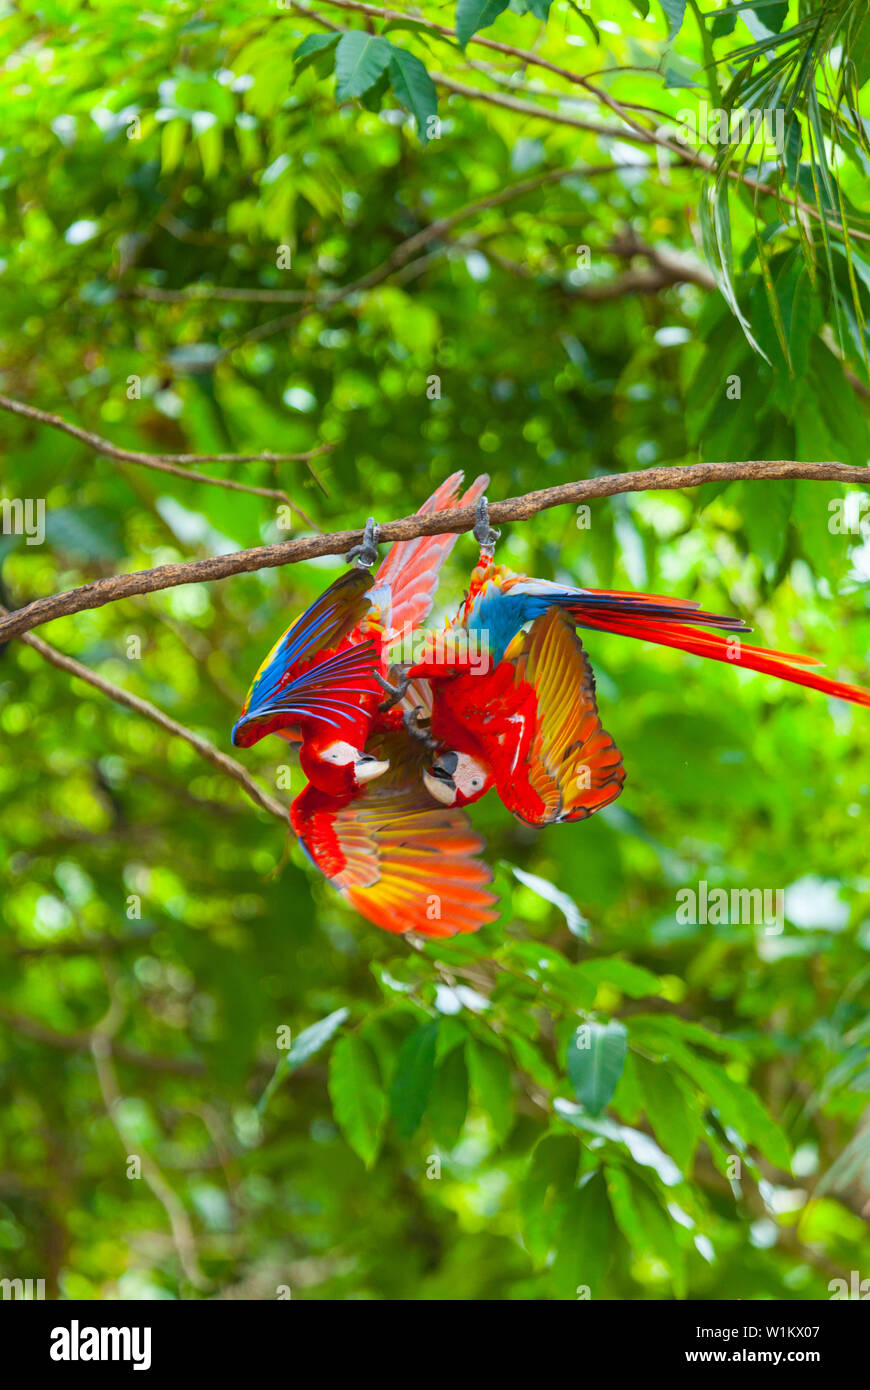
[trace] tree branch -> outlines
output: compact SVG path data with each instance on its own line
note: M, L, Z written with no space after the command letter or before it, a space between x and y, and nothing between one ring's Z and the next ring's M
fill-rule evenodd
M153 704L109 682L75 660L61 653L40 639L29 635L22 635L21 640L40 654L49 663L92 686L114 701L149 719L171 735L183 739L207 762L236 781L255 804L284 822L286 818L286 808L262 789L241 764L218 749L206 739L171 718ZM0 615L6 615L9 611L0 604Z
M132 1128L126 1120L122 1104L123 1099L113 1064L113 1045L122 1020L123 1009L113 988L109 1008L104 1018L93 1030L90 1036L90 1045L99 1087L108 1117L118 1136L128 1161L131 1156L138 1156L141 1176L150 1190L165 1210L181 1267L189 1281L199 1290L205 1290L212 1286L199 1267L195 1237L187 1211L179 1196L164 1177L155 1159L138 1143Z
M15 1033L32 1040L63 1051L88 1051L91 1046L91 1033L61 1033L28 1016L14 1013L0 1007L0 1024L4 1024ZM113 1046L113 1052L117 1060L152 1071L174 1073L186 1075L203 1075L206 1071L206 1065L198 1059L178 1057L167 1057L149 1054L116 1042Z
M534 66L550 72L571 84L579 86L620 117L630 129L614 132L619 139L657 145L674 153L681 163L712 172L716 167L715 161L705 154L693 150L660 132L646 129L630 115L629 108L585 76L559 66L529 50L521 49L476 33L468 40L516 59L525 66ZM464 85L437 73L430 73L436 83L468 97L485 101L560 124L580 125L579 121L548 109ZM813 204L806 202L797 195L790 197L774 186L757 180L740 168L728 168L728 179L744 183L748 188L771 197L821 222L836 216L830 211L823 215ZM328 4L347 10L359 12L371 18L407 20L408 16L400 12L371 5L358 0L325 0ZM451 40L457 39L456 30L415 15L418 24ZM870 240L870 234L851 227L848 235L861 240Z
M283 502L299 515L306 524L313 527L314 523L293 502L285 491L243 484L233 480L219 479L178 466L182 464L212 462L226 463L307 461L334 448L334 444L323 444L307 452L294 454L269 453L196 455L192 454L163 455L127 450L114 445L109 441L66 420L62 417L0 394L0 409L59 430L75 438L97 452L116 461L148 467L189 481L262 496Z
M435 220L399 244L384 262L348 284L320 291L268 291L242 288L226 289L194 285L178 290L155 290L148 287L138 287L131 292L144 298L168 302L233 298L237 300L256 302L294 303L301 305L300 312L272 319L250 331L225 350L223 355L236 349L242 343L266 336L294 325L309 313L327 309L357 293L373 287L409 268L412 258L432 241L446 236L460 223L551 183L557 183L571 176L590 178L627 168L647 167L640 165L610 163L593 166L574 165L541 173L501 189L495 193L465 205L453 213ZM435 252L420 260L427 264Z
M470 86L439 72L432 70L430 76L435 85L458 95L487 102L525 115L619 140L648 144L663 143L656 139L654 133L646 131L641 126L635 126L630 130L558 111L499 92L489 91ZM558 99L559 93L555 91L547 94L553 99Z
M310 313L328 309L357 293L376 287L400 271L433 240L446 236L460 223L546 185L562 181L571 175L589 178L613 172L623 166L610 163L586 167L576 165L543 172L511 185L466 205L455 212L435 220L399 244L385 261L349 284L319 293L310 293L297 312L276 317L250 330L223 349L218 360L222 360L247 343L261 341L267 337L293 328Z
M323 556L343 554L364 539L361 529L298 539L219 556L103 578L76 589L35 600L0 621L0 643L56 618L95 608L137 594L150 593L188 583L205 582ZM489 515L494 523L527 519L544 510L561 505L577 504L628 492L674 490L716 482L741 480L804 479L869 486L870 468L834 462L746 461L665 466L602 476L548 488L492 504ZM380 542L387 543L429 535L470 532L475 522L475 508L471 506L422 515L418 513L380 526ZM176 733L183 728L169 721Z

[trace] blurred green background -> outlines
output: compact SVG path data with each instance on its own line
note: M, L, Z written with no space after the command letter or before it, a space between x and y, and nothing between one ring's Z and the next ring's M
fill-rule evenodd
M774 681L618 638L588 634L603 716L629 773L622 798L587 824L530 831L489 798L474 809L501 896L502 918L473 938L412 949L361 920L330 892L280 825L186 745L13 641L0 651L0 1089L0 1277L45 1277L48 1297L309 1299L830 1298L833 1278L870 1277L868 713ZM110 459L47 427L2 414L2 496L46 499L45 544L0 534L0 599L8 608L107 575L407 514L453 469L492 474L491 499L610 471L705 459L869 460L864 350L866 153L830 116L824 52L793 108L789 186L828 198L821 222L639 140L596 95L501 51L437 36L455 8L426 1L418 21L391 25L346 6L303 5L75 3L3 5L0 390L129 448L161 454L329 450L306 463L199 464L200 472L286 492L308 521L262 496L230 492ZM870 535L853 496L847 532L828 526L844 487L785 481L603 499L585 517L563 507L503 530L501 561L551 580L679 594L750 620L761 644L815 653L835 678L870 683ZM137 597L58 621L36 634L226 750L247 683L275 636L342 568L331 558ZM484 34L596 80L651 129L776 61L740 49L810 21L845 4L711 11L616 1L605 10L518 0ZM400 55L358 99L334 80L335 45L293 64L302 41L365 27L449 81L542 107L539 115L437 86L437 128L421 143L433 93ZM678 922L678 892L699 885L785 891L785 927ZM303 787L293 753L275 738L239 754L261 785L285 803ZM455 609L477 552L466 536L444 572L436 616ZM566 1062L577 1027L606 1028L601 1077ZM716 288L701 245L729 211L731 250L714 267L748 332ZM815 127L838 188L828 195L811 149ZM855 53L853 84L869 74L860 32L846 31ZM824 219L845 207L854 237ZM770 151L757 178L779 177Z

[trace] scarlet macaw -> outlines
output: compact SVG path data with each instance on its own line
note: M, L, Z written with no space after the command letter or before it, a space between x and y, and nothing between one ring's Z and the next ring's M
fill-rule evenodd
M477 800L494 784L506 807L522 821L538 825L584 819L618 797L626 780L621 754L598 718L593 672L570 618L553 606L513 640L504 659L482 676L472 671L435 682L429 734L445 751L423 774L424 783L435 798L447 805L463 806Z
M334 797L309 784L290 806L290 824L308 855L333 886L366 919L394 934L412 931L429 938L475 931L495 917L495 897L486 889L492 878L488 866L475 856L484 846L462 810L436 805L420 780L425 750L401 730L374 734L370 747L389 770L361 790Z
M530 726L541 750L554 744L554 729L567 726L574 701L578 721L584 711L597 719L591 670L579 643L572 663L560 625L542 626L527 653L521 630L531 622L530 639L547 615L557 612L570 624L629 636L772 675L860 705L870 706L870 691L825 678L806 668L820 664L815 658L746 645L737 634L751 630L741 620L704 612L697 604L662 596L573 588L514 574L493 562L495 533L489 530L485 497L478 505L478 522L473 531L482 548L461 613L407 675L432 682L433 694L429 742L441 751L423 774L427 787L445 805L465 805L476 800L495 784L503 801L515 814L538 823L587 815L618 795L624 779L599 805L578 803L577 815L551 812L555 802L540 804L532 792L533 777L541 777L541 756L523 771L523 747L528 745ZM535 667L546 641L557 641L560 660L552 653L549 695L524 676L533 651ZM490 654L485 674L475 674L468 657L469 636ZM696 631L695 624L718 628L732 635ZM525 719L517 718L516 699L525 704ZM592 682L591 709L584 679ZM543 766L555 777L551 757Z
M379 717L386 728L394 721L378 716L388 670L385 655L391 630L401 624L419 625L430 612L440 568L458 538L452 533L399 542L391 548L373 580L365 566L346 572L278 639L256 673L231 736L234 746L249 747L270 733L301 734L300 765L311 783L328 795L352 794L385 771L388 763L365 751L368 738ZM426 514L456 505L463 475L459 471L447 479L419 510ZM483 476L474 481L461 500L465 505L479 499L489 479ZM373 544L363 561L372 564L377 553Z

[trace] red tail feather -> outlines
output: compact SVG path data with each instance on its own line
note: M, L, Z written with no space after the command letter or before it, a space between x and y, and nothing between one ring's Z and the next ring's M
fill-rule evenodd
M773 676L857 704L870 707L870 690L831 680L803 668L820 665L816 658L800 654L784 653L745 644L735 635L728 637L700 631L676 622L650 622L599 609L595 611L572 611L572 617L582 626L632 637Z

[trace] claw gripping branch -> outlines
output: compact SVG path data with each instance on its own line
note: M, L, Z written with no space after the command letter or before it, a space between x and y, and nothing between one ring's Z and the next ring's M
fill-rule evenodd
M368 517L365 525L363 541L350 549L345 556L345 563L356 562L357 566L364 568L371 568L378 559L378 538L379 528L372 517Z

